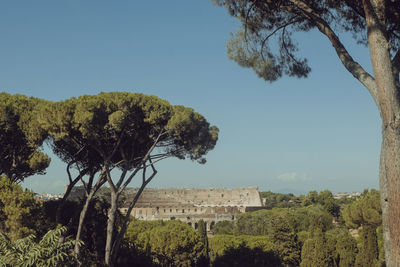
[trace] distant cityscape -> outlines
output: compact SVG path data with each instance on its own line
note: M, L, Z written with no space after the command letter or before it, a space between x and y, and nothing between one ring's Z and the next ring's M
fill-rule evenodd
M64 194L58 194L44 193L40 194L36 193L35 195L38 199L46 201L47 200L58 200L63 198Z
M64 194L60 194L44 193L40 194L36 193L35 195L38 199L45 200L58 200L63 198ZM344 192L339 192L337 193L333 193L333 198L336 199L347 198L358 197L362 194L359 192L350 192L352 193Z

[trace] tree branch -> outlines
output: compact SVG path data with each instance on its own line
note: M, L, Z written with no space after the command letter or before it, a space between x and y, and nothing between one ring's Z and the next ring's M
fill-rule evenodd
M146 170L147 168L144 162L143 166L142 170L143 168L142 175L142 185L147 183L145 183L146 181L146 177L145 179L146 175Z
M111 178L110 170L109 169L108 163L107 161L104 167L106 171L106 176L107 180L110 185L110 186L114 193L116 193L117 190L114 183L113 182Z
M153 173L146 181L146 185L152 180L157 173L157 170L155 168L154 163L157 163L155 162L153 163L150 157L149 160L150 164L148 166L150 165L153 171Z
M292 24L300 21L300 19L293 19L297 17L293 17L293 18L288 21L288 22L281 25L274 30L264 38L261 44L260 53L263 60L265 60L263 50L265 46L267 40L277 32L282 29L284 31L286 27Z
M152 166L156 163L167 158L171 157L171 155L166 155L163 157L159 158L153 162L147 165L145 165L146 168L150 166ZM151 161L151 157L150 156L149 161Z
M288 51L287 45L285 41L285 36L286 28L283 28L282 33L282 45L284 49L285 50L287 55L297 64L299 63L294 57L292 53L290 53L289 49Z
M125 167L120 176L120 178L117 183L116 186L116 188L120 188L120 187L122 183L125 178L128 171L127 167L126 169Z
M66 171L68 175L69 182L70 184L74 181L72 181L72 176L70 172L70 169L73 164L77 162L77 160L74 160L72 161L67 164Z
M255 0L251 5L247 11L245 19L245 24L244 22L245 27L244 32L245 40L247 43L247 23L250 12L255 5L257 1L258 0Z
M144 166L143 171L143 182L137 193L136 193L134 198L131 202L129 206L123 219L123 224L121 229L116 238L112 247L112 253L113 257L116 257L116 255L120 246L120 243L124 234L125 234L128 224L130 220L130 215L132 210L136 204L144 189L150 181L154 178L157 173L157 171L154 166L154 165L151 160L152 159L149 159L150 163L149 165L151 166L153 171L152 175L148 178L146 180L145 175L146 168Z
M120 144L121 144L124 133L124 129L122 129L122 130L119 137L118 138L116 145L115 145L113 150L109 156L108 157L109 160L111 160L111 159L119 149L120 148Z
M374 78L357 62L353 59L339 39L335 32L331 29L328 23L314 10L304 2L300 0L288 0L301 11L301 15L314 23L320 32L327 36L329 40L334 48L339 58L346 69L358 80L368 89L373 98L376 103L378 103L378 99L377 88ZM281 7L286 8L290 11L291 7Z
M144 164L150 157L151 152L153 151L160 139L166 132L162 132L164 131L160 132L153 144L149 149L146 154L143 158L140 164L138 164L136 168L123 185L124 186L120 187L118 191L121 192L125 189L127 185L131 182L133 178L141 168L140 166Z

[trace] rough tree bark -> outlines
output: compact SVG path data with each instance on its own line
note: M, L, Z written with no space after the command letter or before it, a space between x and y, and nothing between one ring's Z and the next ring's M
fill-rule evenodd
M378 92L376 101L379 109L382 120L382 141L380 167L380 184L383 225L385 256L387 266L397 266L400 262L400 102L398 88L396 86L390 54L390 45L387 40L385 32L385 0L363 0L363 4L365 13L368 30L368 40L371 60Z
M385 254L385 258L387 266L397 266L400 262L400 113L399 80L398 82L400 59L400 51L398 51L392 62L390 55L390 45L387 40L386 33L385 0L362 0L367 27L368 42L374 77L370 76L350 55L345 48L327 22L322 19L319 14L303 1L297 0L290 0L293 4L302 10L302 16L314 22L321 33L328 37L338 56L345 68L368 89L379 110L382 121L382 141L380 167L380 187L384 238ZM391 65L393 61L396 65Z
M106 246L105 251L105 262L107 266L114 266L114 265L111 259L111 251L115 228L115 223L117 207L118 195L112 189L111 194L111 206L108 213L107 230Z

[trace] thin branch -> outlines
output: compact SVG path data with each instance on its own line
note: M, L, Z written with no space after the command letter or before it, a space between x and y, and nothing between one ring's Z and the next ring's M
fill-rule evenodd
M287 45L285 41L285 32L286 32L285 28L283 28L282 35L282 43L284 50L285 48L286 53L292 60L298 64L299 64L299 63L289 51L287 47Z
M135 175L136 175L138 171L142 169L141 167L137 167L129 176L125 183L120 187L118 191L119 191L120 194L127 186L132 180Z
M86 196L88 196L89 195L92 188L92 186L95 174L97 173L99 169L97 168L93 168L90 173L89 180L87 183L83 180L83 177L80 178L82 179L80 179L84 187L86 192Z
M98 179L94 187L93 188L94 191L93 196L97 191L107 180L108 179L105 179L106 168L103 168L102 172L99 174Z
M149 159L150 165L153 171L153 173L150 178L147 179L146 184L148 184L153 178L157 173L157 170L155 168L154 163L157 163L155 162L153 163L150 157Z
M290 25L300 21L299 17L298 19L292 20L278 27L264 38L261 44L261 50L260 48L262 58L265 60L264 57L263 53L263 49L265 46L267 40L277 32L282 29L285 30L286 27ZM293 17L292 19L296 18L297 17Z
M125 178L128 171L127 167L126 169L125 167L122 173L121 172L120 178L116 185L116 188L120 188L121 185Z
M172 155L167 155L163 157L158 159L152 163L151 163L147 165L144 166L146 167L153 166L154 164L158 162L167 158L172 157ZM151 158L148 159L151 160Z
M142 175L142 184L147 184L145 183L146 181L146 177L145 179L146 175L146 169L147 169L145 164L144 162L143 166L142 170L143 168Z
M111 178L110 170L109 169L108 163L107 161L105 165L104 168L105 166L107 180L110 185L110 186L114 193L116 193L116 188Z
M257 0L253 2L247 11L247 13L245 19L245 24L244 22L245 27L244 32L245 40L247 43L247 24L248 18L250 14L250 12L254 6L256 4Z
M88 195L88 185L83 179L83 177L80 178L80 179L85 189L86 195ZM90 179L89 177L89 181L90 183Z
M72 176L70 172L70 169L73 164L77 162L77 160L74 160L72 161L67 164L66 171L68 175L69 182L72 183Z
M118 191L119 193L123 191L126 187L132 180L133 178L141 168L139 167L143 164L148 160L152 151L153 151L160 139L166 132L164 131L165 132L160 132L153 144L149 149L146 154L142 159L140 164L136 165L138 166L128 178L121 188L120 186Z
M120 160L120 161L114 164L112 169L116 167L120 167L118 166L125 162L125 160Z
M157 154L151 155L151 158L154 159L160 158L165 156L171 153L163 153L161 154Z

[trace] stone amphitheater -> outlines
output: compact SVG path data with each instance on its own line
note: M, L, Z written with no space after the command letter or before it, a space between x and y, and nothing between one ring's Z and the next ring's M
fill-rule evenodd
M254 210L262 207L262 201L257 187L249 187L247 188L223 189L222 188L214 189L160 189L148 188L143 191L131 213L134 218L145 220L172 220L174 219L182 221L197 229L198 221L203 220L206 222L207 230L210 231L216 222L226 220L234 220L237 215L250 210ZM137 191L135 188L129 188L126 192L126 205L121 208L121 212L126 212L128 204L134 197Z

